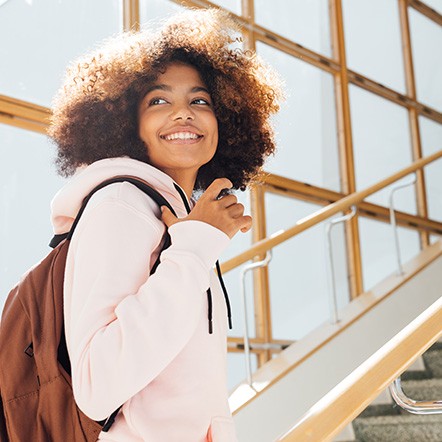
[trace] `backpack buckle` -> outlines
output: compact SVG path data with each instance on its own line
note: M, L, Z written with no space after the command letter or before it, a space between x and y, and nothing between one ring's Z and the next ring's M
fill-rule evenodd
M24 350L24 352L27 356L32 357L34 356L33 345L33 343L31 342L28 347Z

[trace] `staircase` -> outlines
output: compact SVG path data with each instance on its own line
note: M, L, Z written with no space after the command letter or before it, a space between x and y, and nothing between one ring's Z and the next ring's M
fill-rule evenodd
M404 411L394 404L382 404L370 406L359 415L353 422L353 427L355 434L355 441L360 442L442 442L442 414L434 415L414 415ZM405 372L401 378L403 390L413 400L442 400L442 342L437 342L423 356L425 370Z

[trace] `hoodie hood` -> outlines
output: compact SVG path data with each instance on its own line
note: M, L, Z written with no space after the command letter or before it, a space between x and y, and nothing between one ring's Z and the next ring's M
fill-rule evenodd
M90 165L78 168L71 180L57 192L51 203L51 220L53 228L55 234L61 234L69 231L85 197L89 194L91 190L104 181L115 176L126 175L137 177L147 182L165 197L176 210L178 217L186 216L187 214L182 198L173 179L165 173L146 163L126 157L112 158L100 160Z

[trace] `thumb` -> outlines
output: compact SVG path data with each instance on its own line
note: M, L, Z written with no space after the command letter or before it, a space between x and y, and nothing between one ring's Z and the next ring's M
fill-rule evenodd
M179 221L177 217L173 214L167 206L162 206L161 208L162 216L162 220L166 225L167 227L171 227L171 226Z

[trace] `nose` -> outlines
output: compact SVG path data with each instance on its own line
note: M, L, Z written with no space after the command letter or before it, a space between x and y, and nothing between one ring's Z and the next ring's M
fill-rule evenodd
M190 107L191 106L185 105L179 105L173 110L172 119L175 120L181 120L185 121L190 120L194 120L195 116L194 113Z

